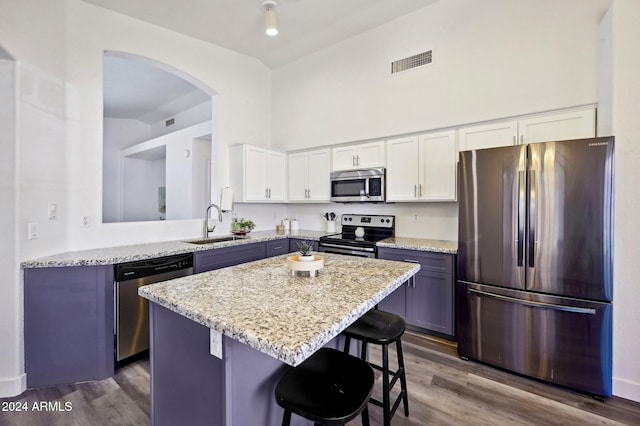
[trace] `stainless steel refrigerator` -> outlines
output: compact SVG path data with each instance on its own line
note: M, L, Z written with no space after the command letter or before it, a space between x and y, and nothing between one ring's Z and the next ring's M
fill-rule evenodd
M457 276L457 335L459 355L598 396L611 396L612 347L613 201L614 137L532 144L460 152L459 203L459 238Z

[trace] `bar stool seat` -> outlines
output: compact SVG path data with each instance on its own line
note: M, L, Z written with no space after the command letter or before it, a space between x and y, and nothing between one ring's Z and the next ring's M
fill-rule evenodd
M287 371L277 384L275 390L276 402L285 409L282 425L286 426L290 424L291 412L322 425L343 425L360 414L362 415L362 425L369 426L367 404L372 392L374 381L374 374L372 368L365 362L358 358L330 348L321 348L300 365Z
M383 424L388 426L400 403L402 401L405 416L409 415L406 379L401 341L402 336L406 328L406 324L403 318L397 315L376 309L372 309L365 314L341 333L345 336L344 352L348 354L350 347L350 340L353 338L361 341L361 359L366 361L368 343L382 345L382 366L370 363L372 368L382 372L383 398L382 402L370 397L370 402L383 408ZM388 345L395 343L398 360L398 369L394 372L389 369ZM390 392L399 378L402 389L392 405L390 399Z

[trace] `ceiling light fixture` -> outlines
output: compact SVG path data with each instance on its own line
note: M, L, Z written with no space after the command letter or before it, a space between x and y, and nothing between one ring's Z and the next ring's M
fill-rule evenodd
M270 36L274 36L278 34L277 22L277 18L275 10L277 6L277 2L270 0L262 2L262 6L265 10L266 14L265 13L266 23L266 34Z

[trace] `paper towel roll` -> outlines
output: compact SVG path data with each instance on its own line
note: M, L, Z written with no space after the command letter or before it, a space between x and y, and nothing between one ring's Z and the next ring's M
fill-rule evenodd
M291 221L290 219L290 231L292 232L299 231L299 223L296 219L292 219Z
M231 211L233 208L233 193L232 189L228 187L223 187L225 188L222 188L220 204L220 209L223 211Z

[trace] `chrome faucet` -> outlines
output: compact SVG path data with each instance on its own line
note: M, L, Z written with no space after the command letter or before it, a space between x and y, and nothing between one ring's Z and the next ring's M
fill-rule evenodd
M213 227L209 227L209 222L208 224L210 212L211 207L215 207L217 209L218 213L218 221L221 222L223 221L222 213L220 208L218 205L214 204L210 204L206 209L205 213L203 237L208 239L209 233L214 232L215 226L214 224Z

